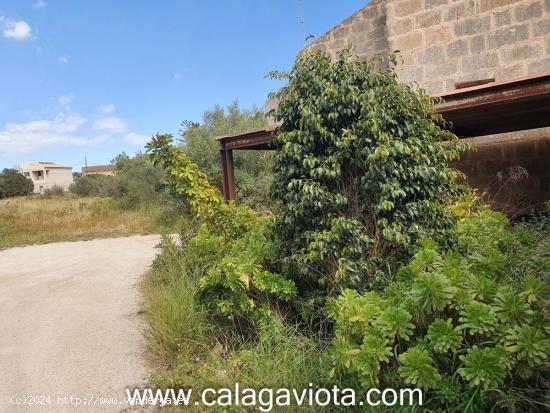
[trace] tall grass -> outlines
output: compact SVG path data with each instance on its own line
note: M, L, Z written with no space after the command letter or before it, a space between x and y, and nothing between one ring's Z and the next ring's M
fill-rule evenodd
M13 198L0 201L0 248L37 243L77 240L138 234L158 233L173 230L182 218L175 219L165 216L166 212L159 207L152 207L134 210L122 210L116 206L111 198L82 198L69 194L61 196L49 197L27 197Z
M257 389L267 387L307 388L310 382L318 383L325 377L322 373L319 342L303 335L298 328L285 324L277 314L262 326L257 337L227 337L228 329L218 324L202 307L196 298L200 280L188 270L195 267L194 258L187 255L186 246L180 247L165 238L162 250L142 285L144 296L143 312L147 319L149 326L145 334L149 348L153 354L155 363L161 367L152 379L159 388L190 387L196 389L228 387L238 383L243 386Z
M210 331L206 316L195 301L195 295L197 288L197 281L184 275L183 252L168 238L164 238L162 244L163 252L155 259L152 269L143 283L143 289L146 299L144 304L143 311L149 322L149 328L146 335L150 348L160 361L174 360L183 351L186 355L195 354L202 349L203 343L207 342Z

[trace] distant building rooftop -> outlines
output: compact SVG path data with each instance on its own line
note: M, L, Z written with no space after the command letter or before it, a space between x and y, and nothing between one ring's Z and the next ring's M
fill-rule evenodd
M53 162L39 161L37 162L23 163L19 164L19 168L22 169L38 169L57 168L61 168L72 169L72 167L70 166L60 164Z
M97 174L106 174L110 175L114 174L115 170L115 166L113 165L96 165L92 166L82 167L82 175Z

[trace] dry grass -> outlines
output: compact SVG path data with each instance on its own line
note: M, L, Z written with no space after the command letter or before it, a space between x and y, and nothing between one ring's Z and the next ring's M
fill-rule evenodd
M14 198L0 201L0 249L12 246L60 241L79 240L140 234L159 233L169 229L159 224L154 210L121 210L115 207L112 200L108 198L80 198L70 194L59 197L28 197Z

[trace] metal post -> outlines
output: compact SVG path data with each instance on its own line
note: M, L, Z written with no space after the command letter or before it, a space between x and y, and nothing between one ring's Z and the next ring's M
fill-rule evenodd
M221 149L220 154L222 174L222 190L225 201L234 201L236 197L235 185L234 174L233 157L231 149Z

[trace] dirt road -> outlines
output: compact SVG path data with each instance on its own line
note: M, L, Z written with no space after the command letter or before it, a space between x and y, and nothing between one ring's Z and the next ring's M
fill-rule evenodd
M149 267L157 251L154 247L160 241L158 236L150 235L87 241L56 243L8 249L0 252L0 412L117 412L125 410L125 406L114 404L114 398L122 399L125 395L125 388L143 385L147 376L143 358L144 347L141 331L142 321L138 314L140 298L136 284L139 278ZM29 401L42 404L28 405ZM75 405L80 397L80 406Z

